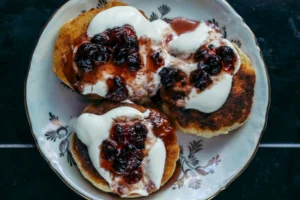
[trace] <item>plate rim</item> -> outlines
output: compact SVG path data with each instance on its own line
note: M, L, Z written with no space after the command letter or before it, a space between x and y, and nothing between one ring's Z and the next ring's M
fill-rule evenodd
M214 198L231 185L231 183L235 181L248 167L253 160L259 148L260 143L263 135L266 129L268 121L268 117L271 101L271 92L270 79L266 64L263 58L262 52L260 48L256 37L252 30L249 27L244 20L236 11L226 0L220 0L228 6L233 14L240 19L242 24L251 34L255 42L255 45L259 53L260 59L262 62L266 77L267 81L268 91L268 102L267 104L264 125L260 134L258 141L254 150L251 156L242 169L233 177L230 180L226 185L222 187L215 193L207 199L210 200ZM53 18L62 8L72 0L68 0L58 8L50 17L45 24L41 30L37 39L36 40L31 56L29 60L29 64L26 75L24 83L24 103L26 116L28 121L31 133L34 139L35 145L41 155L55 174L72 190L80 196L88 200L92 200L92 199L80 192L62 177L59 172L55 169L42 151L39 145L37 140L36 135L33 131L31 120L28 109L27 102L27 83L32 62L33 56L37 47L39 41L45 29Z

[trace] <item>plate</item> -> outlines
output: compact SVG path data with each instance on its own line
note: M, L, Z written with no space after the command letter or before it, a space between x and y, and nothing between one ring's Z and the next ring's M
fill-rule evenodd
M174 199L178 200L193 199L207 199L212 198L225 188L243 172L253 158L258 148L260 138L265 127L270 98L270 91L269 80L266 67L262 58L255 36L242 19L225 0L191 0L187 1L181 0L172 1L166 0L123 0L128 4L144 11L151 21L166 17L170 18L180 16L193 19L210 20L221 28L225 37L241 47L244 52L249 56L255 69L257 79L255 89L254 102L251 114L248 121L244 126L228 135L223 135L209 139L178 133L178 140L181 148L180 155L181 166L178 178L167 187L148 197L150 199ZM67 126L71 117L79 115L89 102L63 84L52 72L52 54L56 37L61 26L66 22L91 8L100 7L106 4L106 0L71 0L62 6L52 17L43 30L33 54L26 82L25 103L28 118L37 147L50 166L67 185L80 195L87 199L119 199L116 196L101 192L84 179L77 168L68 149L70 131Z

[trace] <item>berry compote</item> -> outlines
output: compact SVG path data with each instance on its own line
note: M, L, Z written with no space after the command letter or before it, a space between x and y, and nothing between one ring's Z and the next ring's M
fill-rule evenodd
M110 29L102 33L97 34L91 38L89 42L82 43L78 48L77 52L74 59L79 68L85 72L89 72L93 70L99 64L107 62L111 60L117 66L124 64L122 67L126 67L133 72L138 70L141 66L141 59L139 53L139 43L136 35L132 27L126 25L122 27L117 27Z
M111 130L110 137L102 143L101 148L101 163L102 167L119 175L123 177L124 181L128 184L134 184L140 181L143 175L143 171L141 166L144 156L145 142L147 138L148 130L146 126L140 121L133 122L116 122L113 126Z
M234 72L233 71L234 63L236 59L232 48L228 46L222 46L216 47L213 45L202 45L194 54L194 59L198 64L198 69L197 69L191 73L190 81L197 89L203 90L209 86L212 82L210 76L219 75L222 71L230 73Z

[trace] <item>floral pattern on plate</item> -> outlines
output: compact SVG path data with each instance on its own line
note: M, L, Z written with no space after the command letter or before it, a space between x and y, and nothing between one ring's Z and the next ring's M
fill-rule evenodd
M56 143L57 140L60 143L58 144L59 150L59 155L60 157L64 157L66 154L67 160L71 167L76 164L68 148L69 148L69 137L71 134L68 130L68 126L64 126L59 122L59 118L51 113L50 111L49 113L49 117L50 115L49 121L50 121L47 127L48 127L48 131L45 134L46 139Z
M181 169L183 173L182 177L177 180L174 184L172 188L174 191L174 189L178 189L186 185L190 188L195 189L200 189L202 180L201 181L201 176L206 176L210 174L213 174L216 166L221 162L220 156L218 155L217 155L207 162L207 164L203 166L199 165L199 161L195 154L203 149L203 145L202 144L203 140L201 140L195 141L195 140L191 142L190 141L188 146L189 152L187 156L184 153L184 148L181 144L180 149L180 161Z

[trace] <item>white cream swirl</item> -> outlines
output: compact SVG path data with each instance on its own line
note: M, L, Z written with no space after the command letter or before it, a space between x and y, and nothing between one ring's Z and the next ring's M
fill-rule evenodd
M150 21L143 16L140 11L133 7L129 6L117 6L103 11L96 15L90 23L87 32L88 36L92 37L95 35L118 26L120 27L124 25L129 25L133 27L136 33L139 38L145 36L155 41L160 42L161 40L161 36Z
M126 117L127 120L136 119L141 120L146 126L148 130L147 139L152 141L153 145L146 145L146 151L149 151L148 156L144 158L142 166L144 170L144 174L142 180L135 184L131 185L132 190L128 190L126 194L123 194L123 197L136 193L144 196L148 196L147 188L146 186L150 184L150 181L155 184L156 188L159 189L164 170L166 155L166 151L165 146L161 139L155 136L152 130L152 124L144 119L149 117L150 111L148 110L143 113L133 108L124 106L114 109L102 115L98 115L86 113L79 116L79 118L71 120L70 125L81 141L87 146L89 155L93 165L99 173L108 183L113 191L116 192L118 185L118 177L113 176L111 172L101 167L100 160L101 148L99 148L103 141L109 138L110 130L115 119L121 117ZM159 157L157 154L159 151Z

